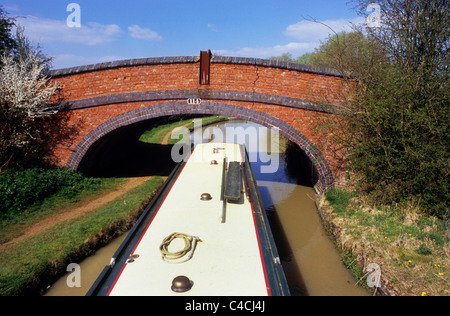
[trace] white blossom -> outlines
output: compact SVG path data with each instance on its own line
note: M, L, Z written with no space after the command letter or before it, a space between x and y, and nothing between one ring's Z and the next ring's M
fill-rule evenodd
M30 118L34 118L48 116L57 113L58 109L54 106L50 104L51 99L55 94L58 88L57 83L50 83L50 78L43 76L45 64L39 62L38 57L31 53L27 57L16 63L11 56L2 56L1 61L2 66L0 69L0 107L2 111L19 110L24 112Z

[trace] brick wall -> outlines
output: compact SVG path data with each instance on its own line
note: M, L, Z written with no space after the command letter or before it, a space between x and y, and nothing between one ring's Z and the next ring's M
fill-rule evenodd
M343 106L339 96L342 80L338 73L329 70L273 61L246 58L214 57L211 64L211 85L199 85L199 65L197 57L172 57L129 60L52 71L51 76L60 84L65 110L64 115L69 114L68 125L77 127L78 133L56 145L54 153L59 164L76 169L84 155L92 144L103 136L117 128L159 116L193 113L228 115L242 118L267 126L277 126L282 134L299 145L305 152L318 170L319 176L318 190L321 191L332 184L334 176L340 171L340 164L327 149L329 142L329 135L317 128L323 120L335 116ZM201 106L187 105L187 98L202 98Z

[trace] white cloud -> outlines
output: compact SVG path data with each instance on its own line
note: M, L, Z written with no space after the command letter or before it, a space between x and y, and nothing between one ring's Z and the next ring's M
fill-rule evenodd
M138 25L134 25L129 27L128 28L128 29L130 36L136 39L139 39L151 41L161 41L163 38L156 32L148 28L143 28Z
M10 4L12 5L8 5L4 6L4 8L7 12L12 11L18 11L20 10L19 6L15 4Z
M257 58L267 58L276 56L280 56L285 53L291 53L294 57L299 56L307 52L311 52L317 47L318 43L304 43L292 42L285 45L278 45L270 47L247 47L234 50L230 50L224 49L220 50L213 50L213 53L224 56L252 57Z
M276 56L280 56L285 53L290 53L294 58L313 51L320 46L320 43L327 40L328 36L334 32L351 31L352 24L357 25L365 22L363 18L355 18L350 20L342 19L320 21L320 23L306 20L288 26L283 33L284 36L298 40L284 45L276 45L268 47L246 47L233 50L234 49L225 49L213 50L213 52L219 55L226 56L253 57L258 58L267 58Z
M90 56L82 56L71 54L60 54L55 56L52 62L52 69L58 69L67 68L86 65L99 63L108 62L119 60L127 59L121 56L104 56L100 57Z
M30 40L41 43L47 43L62 42L89 45L91 46L115 41L123 32L119 26L115 24L108 25L104 25L95 22L83 23L80 28L71 28L67 26L66 21L48 19L35 17L36 16L17 17L17 24L25 28L25 34Z
M219 32L218 28L213 24L209 23L208 22L207 27L208 29L213 32Z
M312 21L303 20L295 24L289 25L284 32L284 35L298 40L312 42L316 42L325 41L328 37L328 36L334 32L351 31L351 25L353 24L357 25L364 22L364 18L356 18L349 20L343 19L331 20L319 21L320 23Z

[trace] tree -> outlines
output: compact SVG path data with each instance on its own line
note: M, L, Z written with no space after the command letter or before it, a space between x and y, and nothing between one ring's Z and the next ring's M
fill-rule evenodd
M16 47L16 43L12 35L11 34L12 28L14 25L14 19L7 16L7 14L3 9L1 5L0 6L0 56L7 52L12 50Z
M354 79L361 76L363 71L365 73L372 71L373 67L377 67L381 63L387 62L386 54L382 46L377 42L369 39L362 30L355 29L353 32L342 32L332 34L325 43L321 44L310 57L310 61L311 65L319 67L331 68L337 70L347 77Z
M409 71L420 71L419 76L443 74L446 67L448 67L449 58L448 51L449 47L450 3L448 0L430 0L426 1L412 0L380 0L376 2L381 6L382 13L381 26L377 28L367 28L367 32L372 39L381 43L391 58L403 68ZM359 14L366 16L365 11L371 1L365 0L352 0L357 5L355 7Z
M28 56L33 56L33 63L36 63L37 66L43 66L43 73L47 73L50 71L53 58L47 56L43 53L39 44L35 45L27 38L24 34L25 29L21 26L17 26L15 35L14 39L15 43L14 48L10 51L10 55L13 56L15 62L20 63L21 61L25 61L30 57Z
M414 200L426 213L443 215L450 204L449 180L450 170L450 133L449 129L450 115L449 63L450 7L449 0L376 0L381 8L381 19L379 27L355 26L353 32L335 33L306 59L310 65L335 69L345 76L341 98L347 102L347 113L341 112L340 119L327 120L328 128L334 128L335 142L344 148L349 167L358 177L360 187L379 203L394 203ZM353 0L357 12L363 17L368 18L367 8L374 0ZM285 54L276 59L294 62L291 55Z
M17 62L15 62L13 57L4 55L0 61L3 66L0 69L0 164L10 161L13 156L16 164L26 164L35 159L39 160L42 158L40 154L41 146L41 132L37 127L39 124L39 119L52 115L58 112L58 108L50 104L58 89L58 86L49 82L49 79L44 76L44 71L46 66L39 57L30 52Z
M0 5L0 170L7 165L26 165L42 163L50 149L52 145L49 140L56 141L55 135L66 137L67 128L63 125L64 115L57 118L48 118L58 112L58 107L49 104L55 103L54 97L58 89L58 85L50 84L50 80L44 76L49 71L52 58L47 57L42 51L39 45L33 45L24 34L24 28L17 26L15 36L11 33L14 25L14 18L9 18ZM48 133L49 124L52 125L52 133Z
M367 69L371 67L381 59L386 59L386 55L382 47L376 42L369 40L360 29L352 32L342 32L333 34L323 43L311 53L306 53L294 59L290 53L285 53L280 56L268 58L272 60L278 60L312 66L329 68L341 71L348 76L353 76L352 72L357 68ZM361 64L355 68L354 63ZM378 52L377 59L374 52Z
M373 28L359 27L354 34L336 36L333 42L321 47L318 53L325 53L323 62L347 75L349 81L356 83L356 89L346 96L350 110L343 118L345 129L341 140L347 149L350 166L361 178L360 186L380 203L391 203L414 200L425 212L442 215L450 204L449 191L449 156L450 134L449 128L450 110L449 67L449 19L450 13L448 0L381 0L382 18L380 27ZM371 1L355 0L357 10L365 17L367 7Z
M312 53L306 53L294 59L291 53L284 53L280 56L276 57L271 57L268 59L273 60L278 60L286 62L296 63L306 65L311 65L310 58L311 60Z

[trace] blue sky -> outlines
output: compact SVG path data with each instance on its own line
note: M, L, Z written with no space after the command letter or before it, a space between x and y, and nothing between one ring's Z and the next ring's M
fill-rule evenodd
M197 56L201 50L211 49L216 54L228 56L267 58L289 52L295 57L312 50L328 37L329 29L321 24L310 22L307 18L313 18L330 26L338 32L348 27L349 22L358 23L362 21L347 3L349 0L193 0L130 0L124 1L88 0L3 0L1 4L10 16L17 16L17 23L25 28L25 33L34 43L39 43L46 54L54 57L53 68L61 68L131 58L174 56ZM80 5L81 28L68 28L66 21L71 12L66 11L69 3L76 3Z

